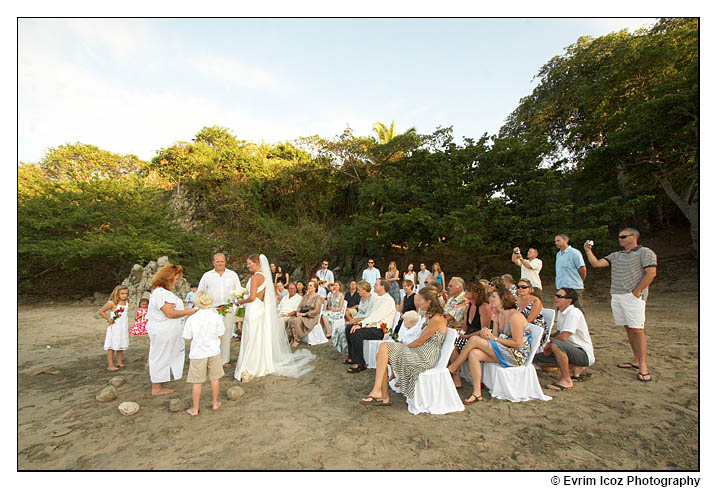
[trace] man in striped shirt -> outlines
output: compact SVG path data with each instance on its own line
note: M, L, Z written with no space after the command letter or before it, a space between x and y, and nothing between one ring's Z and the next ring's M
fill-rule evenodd
M632 228L625 228L619 234L619 244L624 250L614 252L599 260L592 251L592 247L588 241L583 245L592 267L611 267L611 306L616 325L623 325L633 352L633 360L619 364L618 368L638 369L638 381L647 382L653 380L647 368L647 342L644 329L646 300L648 295L648 287L655 278L657 271L657 258L655 253L648 248L638 245L639 231Z

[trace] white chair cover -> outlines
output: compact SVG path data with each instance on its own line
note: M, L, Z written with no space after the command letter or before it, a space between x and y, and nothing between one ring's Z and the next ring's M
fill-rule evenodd
M449 328L441 348L440 358L435 367L420 374L415 387L415 395L413 399L407 398L408 410L415 415L420 413L443 414L465 410L464 405L459 397L447 367L457 334L455 329ZM389 384L393 390L400 393L400 389L395 379Z
M325 335L320 320L326 306L323 303L318 317L316 326L312 330L309 334L301 339L301 341L313 346L323 344L329 342Z
M522 366L505 368L496 363L484 362L482 368L482 381L489 390L492 397L515 402L525 401L533 399L547 401L553 399L543 393L532 361L539 347L543 331L541 327L531 324L530 328L532 336L531 347L528 359Z
M376 369L376 356L378 352L380 344L383 342L394 342L394 340L385 336L385 340L367 340L363 341L363 355L368 368L372 369ZM392 331L396 326L401 316L401 315L398 311L395 315L392 326Z
M555 315L555 310L553 309L543 308L542 313L545 321L549 328L549 335L552 334Z

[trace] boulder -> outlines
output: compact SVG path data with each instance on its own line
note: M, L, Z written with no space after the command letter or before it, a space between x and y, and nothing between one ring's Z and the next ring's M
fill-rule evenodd
M118 407L119 412L123 415L127 416L132 415L138 412L140 407L138 403L130 401L128 402L122 402Z
M177 412L185 410L189 408L189 404L188 400L178 398L174 398L169 400L169 412Z
M135 309L138 307L140 299L145 298L149 298L152 285L152 278L159 268L169 262L168 257L164 256L155 261L150 261L143 267L139 264L134 264L130 271L128 276L122 281L122 285L128 288L129 292L130 318L134 313ZM183 277L178 283L173 292L183 300L190 289L189 282ZM107 295L103 295L103 305L107 300Z
M126 378L123 376L116 376L111 379L109 383L116 388L121 386L126 383Z
M231 386L227 391L227 396L229 400L237 400L242 397L245 393L245 391L239 386Z
M169 263L169 260L167 256L163 256L159 258L158 257L157 264L158 268L163 266Z
M119 395L115 387L111 385L108 385L101 390L96 396L96 400L102 402L107 402L115 399Z

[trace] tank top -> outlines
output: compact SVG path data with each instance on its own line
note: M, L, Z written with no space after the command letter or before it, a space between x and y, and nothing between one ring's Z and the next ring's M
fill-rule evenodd
M468 327L466 334L470 334L479 331L481 328L481 316L480 311L478 305L474 305L477 309L476 313L472 321L470 323L469 321L472 304L469 302L465 316L465 322Z

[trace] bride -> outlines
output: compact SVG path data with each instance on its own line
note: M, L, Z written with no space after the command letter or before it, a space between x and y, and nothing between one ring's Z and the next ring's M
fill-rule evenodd
M288 342L288 338L277 311L274 287L265 287L272 284L269 264L265 255L253 254L247 260L247 267L252 274L246 289L249 290L249 298L238 300L237 304L245 304L246 310L243 323L240 350L234 376L237 380L245 382L257 377L273 374L294 377L298 377L313 369L307 364L316 357L309 350L301 349L292 353Z

